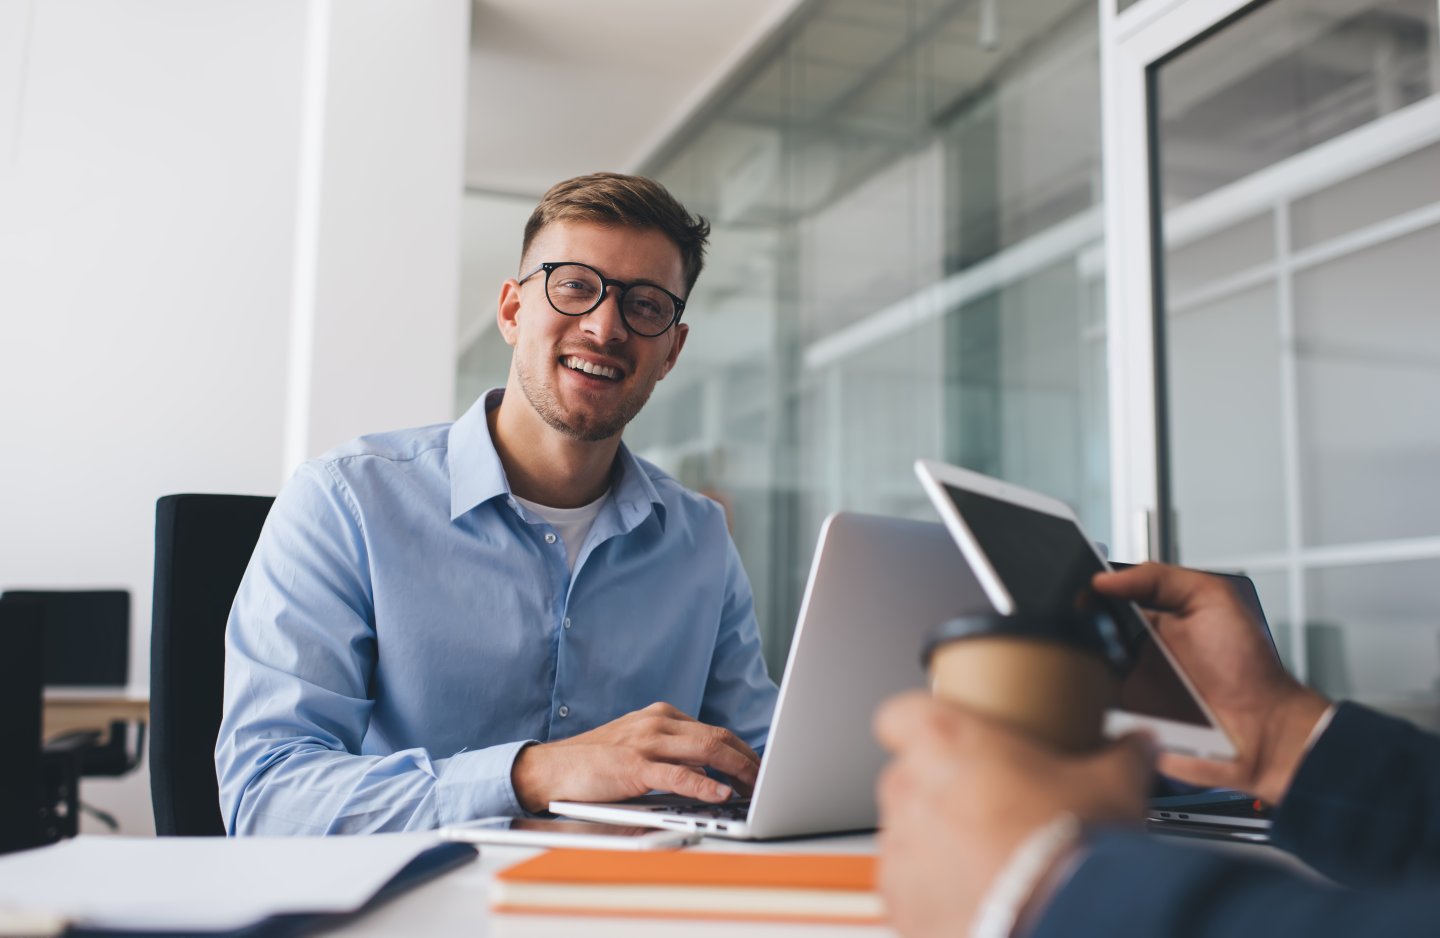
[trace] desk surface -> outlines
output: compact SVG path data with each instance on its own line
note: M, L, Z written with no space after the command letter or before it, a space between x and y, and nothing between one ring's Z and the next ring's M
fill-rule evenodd
M742 929L746 938L816 938L839 935L849 938L894 938L894 931L884 926L849 926L629 918L584 918L490 913L489 890L492 877L498 871L541 851L535 849L484 845L478 860L407 893L336 932L340 935L368 938L395 938L417 934L474 938L569 938L580 935L608 938L662 938L666 936L732 936ZM874 853L876 840L872 834L760 843L737 843L708 838L692 849L713 851ZM1270 847L1173 837L1172 842L1201 849L1218 850L1251 859L1304 869L1295 859Z
M45 688L43 705L43 738L48 740L64 733L80 730L96 730L107 732L112 722L148 722L149 708L148 695L141 691L131 689L97 688Z

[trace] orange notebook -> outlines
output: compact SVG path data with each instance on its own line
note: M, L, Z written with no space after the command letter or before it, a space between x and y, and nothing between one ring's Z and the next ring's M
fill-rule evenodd
M875 864L872 856L701 852L641 852L554 849L497 873L491 897L496 912L642 916L870 924L884 922L883 908L874 887Z

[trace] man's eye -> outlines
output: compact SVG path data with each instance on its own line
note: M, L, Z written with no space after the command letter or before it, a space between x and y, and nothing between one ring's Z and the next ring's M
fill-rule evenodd
M562 290L568 293L578 294L594 292L592 285L580 280L569 279L558 281L552 284L552 289Z

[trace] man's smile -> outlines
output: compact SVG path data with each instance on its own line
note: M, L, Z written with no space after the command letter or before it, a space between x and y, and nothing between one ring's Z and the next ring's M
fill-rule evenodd
M619 381L624 375L624 370L614 364L598 362L575 355L563 355L559 360L561 364L570 369L594 378L611 381Z

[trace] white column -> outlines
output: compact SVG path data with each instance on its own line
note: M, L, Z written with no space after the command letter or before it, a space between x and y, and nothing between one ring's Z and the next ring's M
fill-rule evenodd
M276 493L295 462L361 432L444 420L451 417L469 0L130 0L0 0L0 588L122 587L132 591L131 683L148 687L155 499L176 492ZM87 798L119 815L127 833L144 833L151 821L144 774L111 783L87 782Z
M449 419L453 409L460 246L469 4L463 0L312 0L306 83L307 112L321 119L306 129L297 212L297 290L294 298L285 462L288 468L360 433Z

